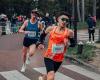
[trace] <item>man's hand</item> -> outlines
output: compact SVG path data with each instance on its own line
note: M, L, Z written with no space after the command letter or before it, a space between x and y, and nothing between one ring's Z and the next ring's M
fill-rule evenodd
M38 49L44 49L44 45L43 44L39 44L38 47Z
M24 34L26 34L30 33L30 31L24 31Z

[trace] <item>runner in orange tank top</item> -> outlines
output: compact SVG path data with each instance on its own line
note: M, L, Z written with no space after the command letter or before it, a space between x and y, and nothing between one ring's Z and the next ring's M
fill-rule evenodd
M69 18L67 13L63 12L62 12L58 14L56 18L57 18L58 25L56 26L51 26L47 28L41 36L40 38L40 42L43 42L43 40L48 32L50 34L49 39L48 47L46 51L43 55L44 55L44 62L46 67L47 73L48 74L44 76L46 77L40 77L39 76L40 80L45 80L45 79L42 78L46 78L46 80L53 80L54 80L55 74L56 72L59 68L64 59L64 53L66 53L66 49L67 49L69 45L68 45L69 41L71 45L70 46L74 47L75 46L75 42L73 38L74 36L74 34L72 30L67 28L68 26L68 20ZM41 45L40 43L39 47L43 47L42 43Z
M56 26L55 25L53 29L50 33L49 42L47 51L44 53L44 57L49 58L57 62L59 62L63 61L65 50L66 52L66 44L64 42L65 38L67 43L68 41L69 31L70 30L66 28L64 31L58 33L57 31L58 27Z

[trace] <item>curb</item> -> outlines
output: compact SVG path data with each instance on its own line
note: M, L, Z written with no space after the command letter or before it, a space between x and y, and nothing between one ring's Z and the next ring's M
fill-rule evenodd
M70 58L68 59L73 60L79 63L80 64L81 64L89 68L90 68L97 73L99 73L100 75L100 71L98 71L97 67L94 66L85 62L81 60L68 55L66 55L65 58Z

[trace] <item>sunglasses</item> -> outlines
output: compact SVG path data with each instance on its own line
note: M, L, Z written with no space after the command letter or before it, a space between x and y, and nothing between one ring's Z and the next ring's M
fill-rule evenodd
M33 12L32 10L31 14L37 15L37 12Z
M60 19L63 21L69 22L69 19L65 18Z

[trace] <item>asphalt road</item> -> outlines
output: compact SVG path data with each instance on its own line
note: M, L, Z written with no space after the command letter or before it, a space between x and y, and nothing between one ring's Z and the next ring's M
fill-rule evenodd
M22 45L23 35L21 34L13 34L11 35L7 35L0 37L0 80L38 80L39 75L43 74L41 73L46 73L44 64L43 59L42 52L41 50L37 50L36 54L31 58L31 64L27 65L26 73L25 71L24 73L20 72L20 71L22 64L22 60L21 53ZM83 68L79 66L73 64L68 60L64 60L64 61L58 72L57 71L55 80L100 80L100 75L98 74Z

